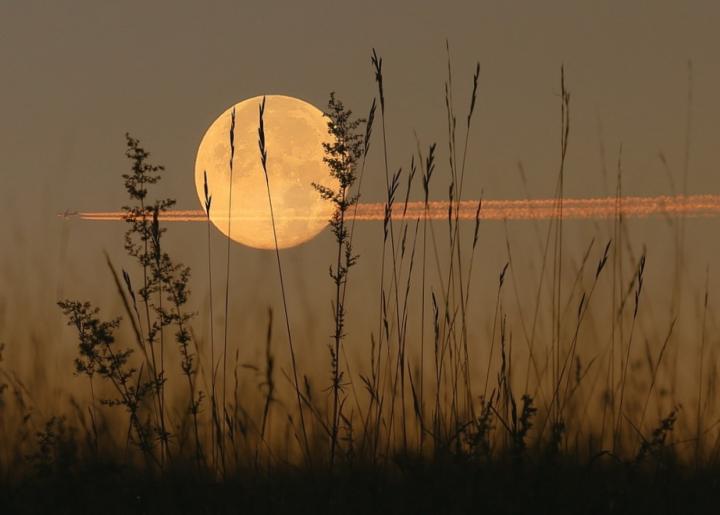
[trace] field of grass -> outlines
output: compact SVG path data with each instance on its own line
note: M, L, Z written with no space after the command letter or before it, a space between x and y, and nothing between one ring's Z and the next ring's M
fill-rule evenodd
M104 512L113 513L367 512L448 513L677 513L710 512L719 502L720 445L716 337L708 330L711 292L685 291L685 221L672 221L674 254L650 255L631 243L625 219L619 216L578 243L562 220L567 151L572 139L571 97L561 70L558 108L560 116L554 219L535 225L537 243L505 241L508 261L496 271L493 291L480 295L473 289L484 245L481 199L474 222L459 221L459 202L472 197L463 189L478 93L479 65L475 68L467 111L457 116L450 59L445 87L447 142L417 145L402 169L390 165L382 60L374 51L371 59L378 91L365 118L357 118L332 94L326 111L333 142L324 148L337 189L316 188L336 209L330 224L336 246L330 261L331 308L316 318L327 317L330 336L315 346L324 350L310 368L297 349L308 347L288 305L283 252L272 252L278 280L262 287L277 290L282 302L264 318L243 321L263 333L259 363L240 360L238 347L251 341L227 330L232 317L231 241L215 246L211 237L212 184L205 184L205 209L208 214L207 269L191 270L181 263L161 214L175 204L161 195L162 167L153 164L139 141L127 135L129 170L122 178L127 191L125 256L106 256L119 311L74 298L71 289L57 301L75 348L74 368L66 371L73 390L49 411L37 409L43 388L5 365L0 347L0 513ZM381 153L385 180L385 218L378 233L376 283L354 279L365 251L354 244L354 211L360 196L369 152ZM646 266L662 260L673 273L661 285L671 299L669 312L660 314L648 294ZM412 198L448 200L447 220L409 219L399 216ZM262 107L259 113L258 159L263 164L270 207L272 149L265 149ZM365 333L350 339L347 327L361 311ZM622 200L622 161L619 157L615 178L618 214ZM691 318L680 319L681 303L700 296ZM352 293L362 289L376 304L358 309ZM191 303L191 290L202 291L211 291L201 304ZM531 253L536 266L530 279L522 264ZM221 254L225 266L213 266Z

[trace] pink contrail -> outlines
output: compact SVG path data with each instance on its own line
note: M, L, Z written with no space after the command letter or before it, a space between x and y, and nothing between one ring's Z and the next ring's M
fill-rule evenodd
M659 215L698 217L720 216L720 195L644 196L588 198L564 198L562 212L563 219L613 219L618 213L627 218L641 218ZM479 219L486 220L542 220L558 218L558 199L536 199L532 200L483 200ZM166 222L203 222L207 220L203 210L170 210L161 214L160 219ZM425 202L413 201L405 206L401 201L393 206L393 219L421 219L425 212ZM381 203L359 203L357 211L357 220L372 221L383 221L385 216L385 205ZM123 219L125 213L118 211L101 212L81 212L69 214L59 214L59 216L76 216L83 220L100 221L118 221ZM453 215L463 220L475 220L479 200L467 200L453 205ZM428 218L434 220L448 219L448 201L431 201L428 205ZM266 215L237 217L242 220L267 219ZM294 220L319 218L310 216L292 216Z

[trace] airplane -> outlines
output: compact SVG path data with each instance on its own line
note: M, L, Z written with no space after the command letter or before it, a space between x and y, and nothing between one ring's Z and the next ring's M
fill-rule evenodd
M64 212L60 213L57 214L57 216L64 219L68 219L75 216L79 215L78 211L71 211L67 208Z

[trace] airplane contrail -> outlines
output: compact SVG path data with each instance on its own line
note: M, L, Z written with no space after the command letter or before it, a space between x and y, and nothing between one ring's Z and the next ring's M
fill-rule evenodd
M720 216L720 195L643 196L580 198L564 198L562 205L562 219L609 219L621 215L627 218L642 218L659 215L697 217L711 217ZM558 199L548 199L514 200L483 200L479 216L480 220L543 220L559 218ZM425 216L426 206L423 201L413 201L406 204L397 201L393 207L393 219L420 219ZM208 218L203 210L168 210L159 214L159 219L165 222L205 222ZM124 221L125 213L121 211L73 212L65 211L57 216L93 221ZM385 217L385 203L358 203L356 219L362 221L382 221ZM458 203L454 202L452 216L464 220L475 220L480 200L465 200ZM427 205L427 219L436 220L447 219L449 214L449 201L430 201ZM276 215L275 219L317 220L320 216L297 216L285 217ZM267 214L253 216L233 217L239 220L266 220ZM353 217L352 208L347 217Z

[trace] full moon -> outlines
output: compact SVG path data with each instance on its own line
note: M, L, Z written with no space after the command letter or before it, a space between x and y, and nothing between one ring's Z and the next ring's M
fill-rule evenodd
M287 248L299 245L313 238L326 227L333 211L332 203L322 199L311 183L315 183L336 189L336 181L330 175L324 156L323 142L329 141L326 119L321 111L309 103L287 96L271 95L266 97L264 120L268 172L278 247ZM259 109L263 97L254 97L235 104L234 153L231 187L230 160L231 153L230 136L232 105L210 125L199 146L195 166L195 182L200 202L204 207L204 174L207 173L208 190L212 198L210 220L223 234L244 245L261 249L275 249L275 244L265 177L261 162L258 144ZM230 196L232 186L232 205L230 210Z

